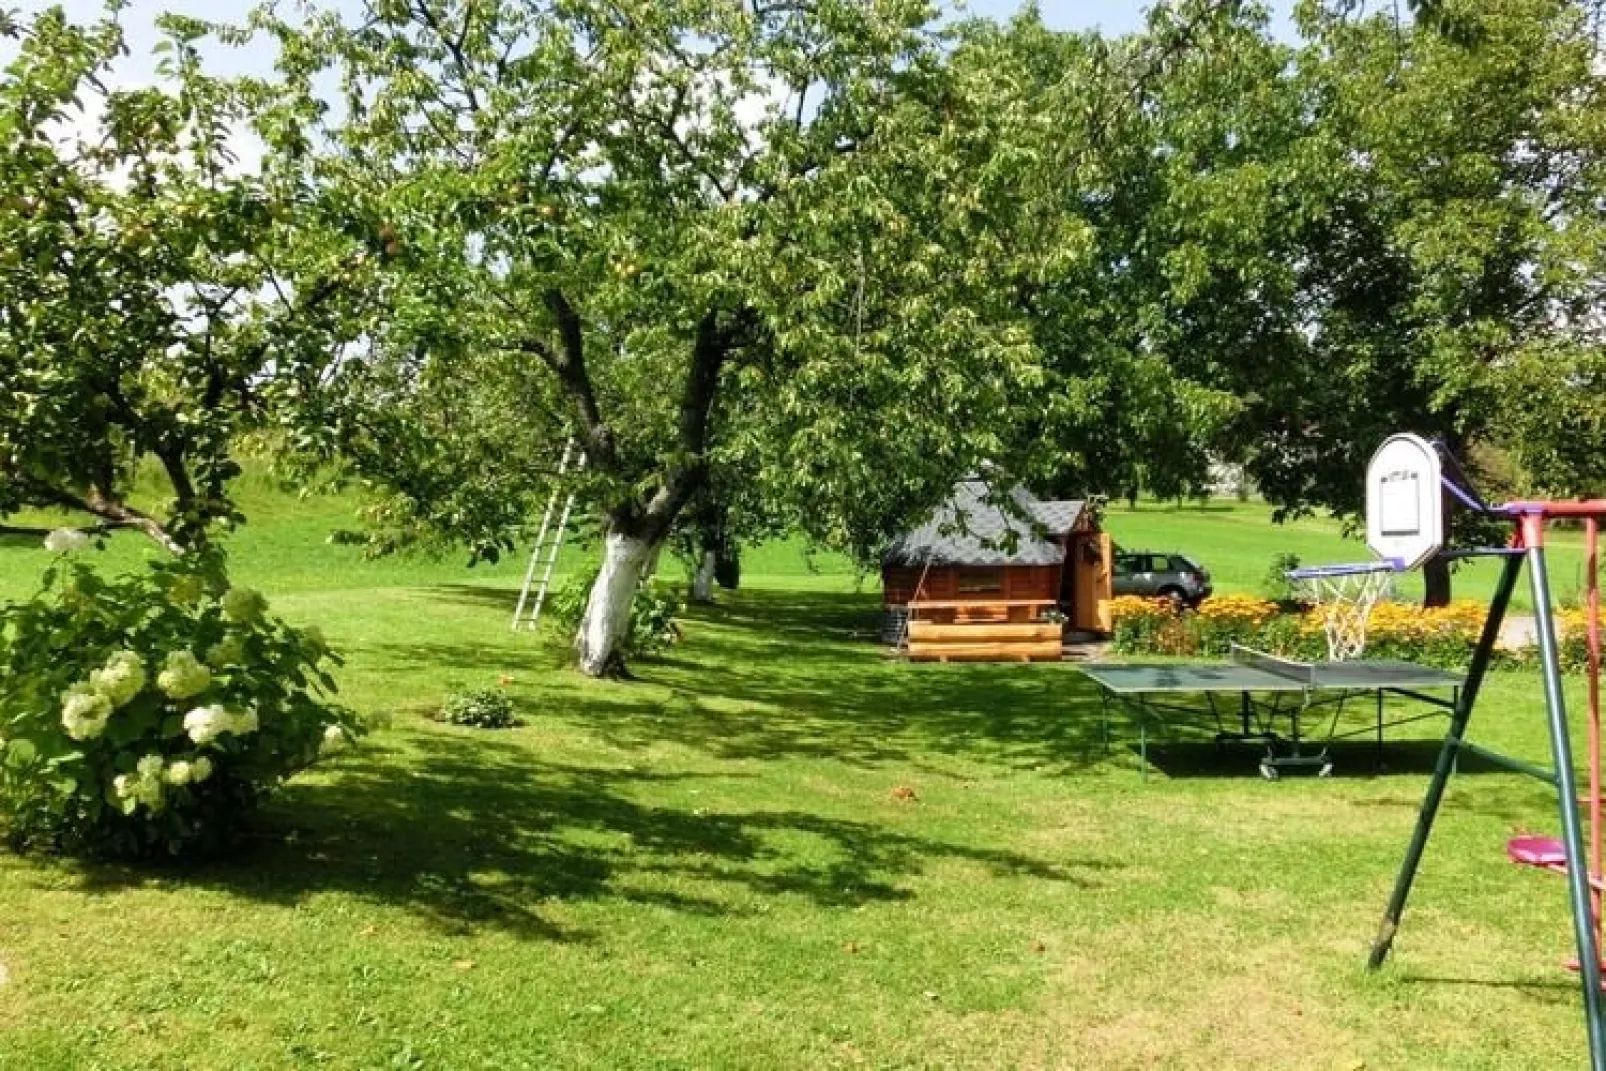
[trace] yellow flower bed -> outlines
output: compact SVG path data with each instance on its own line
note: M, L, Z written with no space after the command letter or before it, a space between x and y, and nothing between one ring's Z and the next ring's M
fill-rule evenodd
M1146 621L1158 621L1175 616L1175 607L1171 600L1163 598L1150 598L1138 596L1125 595L1116 597L1110 600L1110 608L1112 619L1116 624Z
M1231 626L1257 627L1278 614L1278 606L1271 601L1248 595L1230 594L1207 599L1198 608L1198 616L1212 623Z
M1482 628L1487 609L1483 604L1469 600L1461 600L1444 607L1426 608L1419 605L1396 602L1381 602L1371 610L1367 627L1368 642L1398 641L1406 642L1456 638L1471 643L1476 641ZM1323 632L1329 607L1315 607L1301 618L1301 631L1308 635Z
M1581 608L1559 610L1556 616L1558 630L1563 638L1577 638L1582 640L1587 638L1587 614L1585 609ZM1606 624L1603 624L1602 633L1606 638Z

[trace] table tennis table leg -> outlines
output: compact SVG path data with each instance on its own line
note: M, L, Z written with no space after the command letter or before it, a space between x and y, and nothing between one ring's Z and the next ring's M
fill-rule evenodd
M1146 784L1148 765L1147 758L1146 727L1147 717L1140 712L1139 718L1140 740L1140 781Z
M1384 764L1384 692L1380 687L1376 693L1376 737L1375 772L1382 772Z
M1108 689L1102 689L1101 694L1101 715L1100 719L1101 739L1104 754L1108 756L1110 749L1109 716L1110 693Z

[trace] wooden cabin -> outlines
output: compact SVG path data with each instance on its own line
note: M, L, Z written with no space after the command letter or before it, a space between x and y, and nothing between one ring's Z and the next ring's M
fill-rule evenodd
M1110 538L1100 530L1096 511L1079 501L1042 501L1020 488L999 495L983 479L962 480L951 497L925 523L897 538L883 555L882 577L889 638L908 635L910 658L1057 658L1061 656L1061 627L1050 610L1062 615L1065 629L1106 634L1111 628L1109 612L1112 554Z

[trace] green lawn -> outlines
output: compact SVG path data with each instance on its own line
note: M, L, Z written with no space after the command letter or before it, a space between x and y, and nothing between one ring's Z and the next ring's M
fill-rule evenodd
M1554 802L1542 785L1468 764L1450 796L1388 970L1370 977L1360 968L1424 788L1432 728L1393 740L1384 776L1351 750L1332 779L1259 780L1249 751L1218 753L1201 732L1172 734L1143 785L1125 726L1108 755L1099 745L1097 698L1071 666L920 666L888 661L871 642L877 597L832 558L816 573L793 543L749 556L743 592L689 619L687 643L666 659L637 664L637 683L591 683L559 668L556 648L506 629L521 562L469 571L452 562L368 562L323 537L350 519L343 500L281 503L266 493L235 545L236 570L293 619L318 622L351 658L342 678L348 702L393 720L361 748L292 783L265 815L262 837L230 862L151 871L0 857L0 1068L1002 1067L1578 1067L1585 1051L1561 882L1505 863L1502 844L1512 829L1552 829ZM1273 548L1285 544L1317 561L1344 547L1319 524L1272 531L1248 507L1114 513L1109 524L1123 543L1198 553L1226 587L1254 587ZM1475 736L1532 757L1544 754L1537 680L1505 673L1490 683ZM424 717L448 688L506 675L528 726L497 734L444 727ZM44 555L24 546L0 548L0 595L26 592ZM119 536L112 556L141 552Z
M1269 524L1267 507L1260 503L1217 500L1204 504L1178 506L1142 503L1135 509L1112 503L1104 524L1118 544L1130 549L1180 552L1195 558L1210 571L1218 592L1261 592L1274 556L1285 551L1298 555L1305 566L1368 561L1372 559L1361 534L1347 539L1339 522L1325 517L1306 518L1281 525ZM1558 603L1574 603L1583 586L1582 536L1577 531L1553 531L1546 537L1553 595ZM1499 569L1497 561L1485 560L1458 563L1453 580L1455 597L1486 601L1491 595ZM1398 588L1403 596L1419 598L1422 590L1420 572L1402 576ZM1525 578L1512 602L1518 611L1531 610L1532 603Z

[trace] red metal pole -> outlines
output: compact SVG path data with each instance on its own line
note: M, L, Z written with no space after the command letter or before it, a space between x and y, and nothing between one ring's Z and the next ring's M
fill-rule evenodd
M1603 875L1602 842L1601 743L1601 698L1600 694L1601 640L1599 565L1599 516L1590 516L1585 519L1586 545L1585 563L1587 640L1588 654L1587 677L1590 742L1590 819L1592 847L1591 870L1595 881L1600 881ZM1593 910L1598 949L1602 926L1602 895L1599 887L1593 887Z

